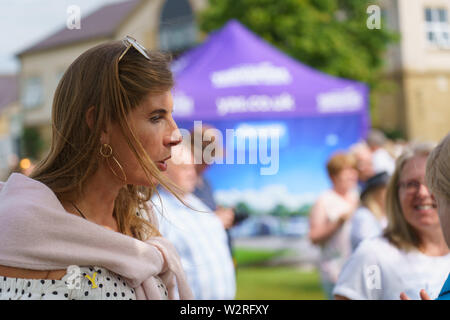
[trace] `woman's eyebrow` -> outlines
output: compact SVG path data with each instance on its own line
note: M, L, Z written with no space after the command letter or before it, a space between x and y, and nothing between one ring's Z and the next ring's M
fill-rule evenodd
M167 113L167 110L165 109L158 109L151 111L149 114L150 116L156 114L161 114L163 115Z

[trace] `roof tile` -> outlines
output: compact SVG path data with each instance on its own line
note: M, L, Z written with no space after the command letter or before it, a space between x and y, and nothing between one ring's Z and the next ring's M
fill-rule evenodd
M81 28L71 30L65 27L53 34L21 52L18 55L29 53L78 42L101 37L107 37L112 36L121 23L139 3L142 0L132 0L130 1L122 2L104 6L87 16L81 20Z

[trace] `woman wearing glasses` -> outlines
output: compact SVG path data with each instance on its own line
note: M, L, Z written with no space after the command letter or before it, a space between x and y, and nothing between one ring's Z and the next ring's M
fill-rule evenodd
M438 207L438 213L446 243L450 248L450 160L450 132L432 152L428 158L426 170L426 182L434 196ZM450 300L450 274L440 292L436 300ZM425 290L421 290L420 295L421 299L425 300L429 300L431 299ZM401 299L407 300L411 299L402 291Z
M417 145L404 152L397 161L396 168L388 187L387 194L387 212L388 224L382 237L366 240L362 242L346 264L341 273L333 293L336 299L349 299L398 300L401 292L405 292L410 298L418 299L420 290L425 289L431 297L437 297L450 269L450 254L441 229L434 199L425 185L425 170L428 157L433 147L428 145Z
M101 44L83 53L69 67L62 78L54 95L52 115L52 144L47 156L37 165L30 177L13 173L5 183L0 183L0 299L161 299L172 298L177 287L180 298L189 299L193 296L187 285L178 256L172 246L160 236L154 219L145 204L151 197L158 183L173 191L170 182L161 174L171 154L171 148L181 142L181 136L171 115L173 103L170 91L173 81L167 58L158 52L148 52L133 39L128 37L122 41Z

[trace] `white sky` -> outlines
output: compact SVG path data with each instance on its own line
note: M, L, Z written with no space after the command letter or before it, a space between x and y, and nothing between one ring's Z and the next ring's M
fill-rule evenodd
M5 73L13 73L19 71L19 64L14 55L20 51L34 44L54 32L65 26L68 18L67 8L72 5L80 6L82 18L105 4L125 1L123 0L0 0L0 74Z

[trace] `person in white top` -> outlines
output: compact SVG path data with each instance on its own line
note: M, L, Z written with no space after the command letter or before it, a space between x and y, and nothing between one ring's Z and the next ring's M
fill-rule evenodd
M426 169L426 182L436 201L439 218L446 243L450 248L450 174L449 176L450 169L449 165L450 151L450 134L449 132L432 152L428 158ZM441 290L437 300L450 300L450 274ZM420 292L420 296L422 300L431 300L431 298L423 288ZM402 300L408 300L410 299L405 292L402 292L401 297Z
M370 132L367 138L367 143L370 148L372 152L372 158L373 168L376 174L385 171L390 175L392 175L395 169L395 160L384 147L386 143L386 137L381 131L373 129Z
M431 145L422 144L410 147L398 160L396 169L389 184L387 192L387 209L388 225L382 236L377 238L366 240L362 242L343 268L333 292L336 299L348 299L357 300L361 299L392 300L399 299L402 291L415 300L419 297L419 291L424 288L431 297L437 297L450 269L450 254L441 229L434 199L425 185L425 168L428 156L432 149Z
M356 161L356 168L358 172L358 187L360 191L364 188L365 184L369 178L373 176L375 172L373 167L372 152L366 142L362 141L355 144L350 147L350 154L354 156Z
M343 265L351 253L350 238L350 228L349 219L359 203L358 195L356 189L358 174L355 168L356 163L354 157L347 154L339 153L332 156L327 164L327 170L333 186L332 189L326 191L318 198L311 211L309 219L309 238L312 243L321 246L321 253L319 261L319 269L322 281L323 289L328 298L332 298L332 289L337 280L340 271Z
M389 175L385 172L377 174L368 179L360 196L361 201L361 205L353 215L351 222L351 237L352 251L354 251L361 241L365 239L381 235L382 231L387 226L387 220L385 210L385 202L387 185L389 181Z

